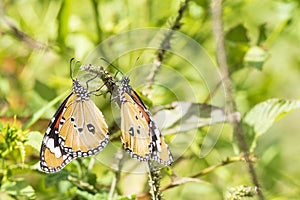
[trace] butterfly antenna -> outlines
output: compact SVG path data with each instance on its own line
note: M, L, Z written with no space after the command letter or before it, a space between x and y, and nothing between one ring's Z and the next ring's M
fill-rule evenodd
M74 57L70 59L70 76L72 80L74 80L73 77L73 68L72 70L73 63L75 59Z
M117 72L114 77L115 79L117 75L119 73L123 74L121 75L124 76L124 73L118 68L110 62L104 58L102 57L101 59L111 66L115 69L117 70Z
M133 69L135 67L140 57L141 56L138 56L135 61L132 67ZM128 79L129 78L131 74L131 70L128 75Z
M73 75L74 72L76 67L78 64L79 63L81 62L77 60L76 62L75 59L76 58L71 58L70 61L70 76L72 80L74 80Z

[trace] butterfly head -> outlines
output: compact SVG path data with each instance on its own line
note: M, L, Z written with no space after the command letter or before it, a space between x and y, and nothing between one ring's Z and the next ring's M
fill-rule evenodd
M86 88L81 85L80 84L78 80L79 79L73 79L73 93L77 95L78 100L82 101L87 100L90 98L90 92L88 92L87 88Z

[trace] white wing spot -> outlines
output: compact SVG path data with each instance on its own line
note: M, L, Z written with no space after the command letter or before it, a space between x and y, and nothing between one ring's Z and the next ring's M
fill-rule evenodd
M53 138L49 138L46 144L47 148L49 148L50 152L54 153L57 159L58 158L62 156L61 150L59 146L55 147L54 146L54 140Z

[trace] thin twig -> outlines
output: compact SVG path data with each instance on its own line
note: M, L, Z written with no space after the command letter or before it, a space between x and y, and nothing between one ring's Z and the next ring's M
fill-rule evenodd
M222 0L213 0L211 6L212 15L213 21L213 33L216 40L216 51L217 61L219 65L223 78L228 101L227 102L228 109L230 113L236 112L236 106L233 97L232 84L229 78L229 70L226 53L224 42L224 36L222 20ZM234 128L234 134L237 140L238 145L241 150L244 154L244 157L247 163L249 172L251 176L253 184L258 188L258 196L260 200L263 200L264 198L263 194L260 188L256 173L253 165L251 162L249 155L249 149L245 140L242 125L238 120L233 119L232 124Z
M178 14L173 24L172 24L170 29L166 34L160 45L160 47L158 51L157 52L157 56L153 63L153 65L152 70L147 79L145 88L144 93L148 94L154 82L155 77L163 61L165 56L166 50L171 49L171 46L170 41L174 33L174 31L179 30L182 24L180 22L183 16L184 12L187 8L189 0L185 0L185 1L180 7L178 11ZM149 178L150 192L153 200L159 200L163 197L161 197L160 186L160 181L161 177L160 175L160 171L151 160L148 162L149 168Z
M166 50L171 49L171 45L170 41L175 31L180 29L182 25L182 23L180 22L183 17L183 15L187 8L189 0L185 0L179 8L177 16L175 20L172 24L170 28L166 34L160 45L160 47L158 51L157 52L157 56L154 61L153 63L152 70L146 80L145 92L147 96L148 92L150 90L154 82L155 77L163 61L165 56Z
M160 188L160 190L161 192L167 190L184 184L193 182L196 183L208 183L204 181L197 179L201 176L203 176L208 174L212 172L218 168L221 167L228 165L232 163L241 162L245 162L245 160L243 156L242 155L240 156L234 157L230 157L223 160L221 162L214 165L208 167L193 175L189 177L182 177L176 176L172 178L172 182L169 184L165 186ZM149 196L149 193L145 192L138 195L139 196L137 197L142 199L144 197ZM257 158L253 156L250 157L251 162L256 162Z
M32 49L44 49L48 46L42 43L38 42L32 38L24 32L20 30L10 22L6 19L4 17L4 21L8 27L9 27L12 32L18 39L22 41L28 46Z
M188 183L206 183L207 185L207 182L200 180L196 178L186 177L176 177L176 180L172 181L172 183L166 186L161 188L160 191L164 191L168 189L174 188L174 187L182 185Z
M194 178L206 175L218 168L232 163L245 161L245 160L244 156L239 156L237 157L229 157L224 160L221 161L221 162L214 165L208 167L195 174L192 176L190 177ZM257 159L254 157L252 156L249 158L251 162L255 162Z
M245 160L243 156L239 156L237 157L230 157L223 160L221 162L214 165L208 167L193 175L189 177L179 179L181 180L179 181L173 181L168 185L160 189L162 191L187 183L192 182L204 182L202 181L195 181L201 176L203 176L208 174L212 172L218 168L233 163L246 161ZM252 163L256 161L256 158L252 156L250 159Z
M160 178L161 180L160 170L155 164L153 161L149 160L148 162L149 170L149 180L150 192L152 199L153 200L160 200L162 199L161 192L159 188L160 188Z

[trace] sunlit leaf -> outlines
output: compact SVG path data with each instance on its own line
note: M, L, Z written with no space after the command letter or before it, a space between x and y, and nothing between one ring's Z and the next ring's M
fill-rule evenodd
M287 20L291 18L293 13L293 10L297 8L297 3L295 2L286 2L282 1L284 2L276 2L276 6L277 12L278 15L281 20Z
M173 102L170 108L161 110L155 114L154 118L159 119L165 119L156 121L164 121L164 131L163 129L164 134L183 132L210 125L218 123L226 122L229 117L238 117L238 114L229 114L231 115L226 114L223 108L218 107L206 104L195 103L187 102Z
M276 99L272 99L261 103L257 105L247 113L243 121L245 123L251 127L252 127L256 135L256 136L260 136L266 132L274 123L276 121L290 112L296 109L300 108L300 100L290 100Z
M28 139L25 144L32 146L32 147L38 151L40 151L40 147L41 143L43 137L41 133L37 131L31 131L33 132L29 132L27 136L28 138Z

